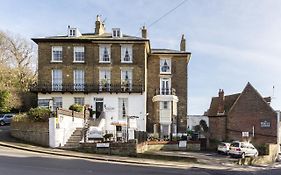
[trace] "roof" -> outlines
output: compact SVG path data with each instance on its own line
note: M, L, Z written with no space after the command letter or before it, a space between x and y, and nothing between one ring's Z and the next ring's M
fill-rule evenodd
M33 41L37 43L40 42L58 41L63 42L69 42L69 41L73 42L77 41L82 42L86 42L95 40L100 41L148 41L148 39L135 36L132 36L124 34L123 35L122 37L112 37L111 33L104 33L100 35L96 35L95 33L84 33L80 36L76 37L70 37L66 35L56 36L45 37L39 38L32 38Z
M224 101L224 106L225 114L227 114L233 105L240 95L242 93L236 93L238 94L234 94L225 96ZM210 107L207 113L208 116L217 116L218 112L219 97L213 97L211 102Z
M152 49L151 52L151 54L190 54L190 52L176 50L168 49Z
M262 97L254 87L249 83L248 82L242 93L238 93L230 95L224 96L224 114L222 115L227 115L232 108L238 100L241 95L245 93L246 93L246 89L247 91L251 90L256 92L267 104L272 101L270 97ZM223 116L219 114L218 113L219 101L219 97L212 97L212 98L211 102L210 107L206 113L206 115L211 116Z

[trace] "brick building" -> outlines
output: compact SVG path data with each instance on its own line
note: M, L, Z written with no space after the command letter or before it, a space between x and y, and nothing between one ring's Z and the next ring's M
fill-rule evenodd
M183 36L180 45L180 50L158 49L151 49L150 44L145 27L142 28L142 36L140 37L123 34L120 28L113 28L111 32L106 32L105 26L98 15L97 17L94 32L81 34L78 29L69 26L67 29L67 35L31 39L38 44L38 83L30 89L38 94L38 106L49 106L53 109L57 107L67 108L74 103L91 106L96 113L97 118L102 113L106 120L104 128L107 130L116 130L115 123L126 124L127 116L136 116L137 130L152 133L157 133L162 137L165 135L169 135L171 131L176 132L186 132L187 98L187 67L191 53L185 51L185 39Z
M213 97L211 102L210 107L206 113L209 118L209 124L210 138L215 139L220 141L243 140L250 140L255 143L259 144L264 143L277 143L277 114L274 110L270 105L271 97L263 98L249 82L241 93L234 94L225 96L223 90L219 90L218 97ZM242 138L242 132L244 133Z

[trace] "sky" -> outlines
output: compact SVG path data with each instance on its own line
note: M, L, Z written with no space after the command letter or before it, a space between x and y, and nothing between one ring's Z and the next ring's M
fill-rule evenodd
M241 92L249 81L263 96L273 96L271 106L276 110L281 109L281 68L280 64L281 50L281 0L253 0L249 1L241 0L144 0L49 0L42 1L34 0L0 0L0 30L20 35L28 40L33 37L39 37L59 35L65 35L68 25L79 28L81 33L86 33L94 31L94 24L97 13L105 20L106 30L111 32L111 28L118 27L126 34L140 36L140 28L145 24L148 29L148 34L152 48L160 48L179 49L181 35L185 34L187 41L187 50L193 54L188 66L188 115L203 114L208 108L212 97L218 95L219 89L224 89L225 95ZM180 4L179 8L172 10Z

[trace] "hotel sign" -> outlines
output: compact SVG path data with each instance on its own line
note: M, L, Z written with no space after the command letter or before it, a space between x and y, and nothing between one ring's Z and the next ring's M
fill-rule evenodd
M270 128L271 126L271 125L270 121L266 120L261 120L260 124L261 128Z

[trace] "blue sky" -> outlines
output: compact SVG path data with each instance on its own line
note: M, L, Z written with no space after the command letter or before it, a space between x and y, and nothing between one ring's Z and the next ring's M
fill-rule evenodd
M249 1L241 0L187 0L184 4L155 24L148 28L148 34L153 48L162 48L179 49L181 34L186 34L188 51L192 52L192 58L189 64L189 114L201 114L208 109L212 95L216 96L219 89L224 89L225 94L240 93L249 81L264 96L273 96L273 86L275 87L272 105L275 109L280 109L281 99L281 81L279 77L281 73L280 65L281 53L281 0L253 0ZM120 27L124 33L132 35L140 35L139 30L143 24L148 26L168 11L180 4L184 0L105 0L50 0L46 1L30 0L11 0L7 1L1 0L0 11L0 30L19 34L26 38L66 34L67 25L78 27L81 32L93 32L96 15L100 14L105 21L108 32L114 27Z

